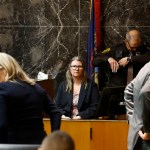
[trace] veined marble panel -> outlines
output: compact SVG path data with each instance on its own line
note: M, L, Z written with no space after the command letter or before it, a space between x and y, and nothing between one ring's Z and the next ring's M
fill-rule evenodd
M62 68L60 62L61 61L67 61L72 57L76 55L78 55L78 26L77 28L73 27L48 27L20 27L22 28L7 29L3 29L6 31L0 34L0 39L1 51L6 52L10 54L16 58L19 62L21 62L22 67L32 76L36 76L37 75L39 71L41 71L48 74L53 78L55 78L57 74Z
M125 1L121 0L104 0L106 1L102 1L102 41L103 49L110 47L117 44L121 42L125 39L125 35L128 29L135 28L139 29L141 31L144 44L145 43L150 43L149 39L150 37L150 15L149 17L150 9L150 1L148 0L129 0Z
M80 13L80 25L84 27L87 26L85 27L89 27L90 19L90 14L91 16L90 12L91 6L90 2L92 1L89 0L80 0L80 10L79 8L80 12L79 15Z
M36 78L39 71L49 74L53 78L65 71L68 65L69 60L76 55L79 55L81 49L87 49L87 34L90 14L89 9L90 0L24 0L1 0L0 3L0 50L10 54L16 58L27 73L32 77ZM81 33L84 32L84 34Z

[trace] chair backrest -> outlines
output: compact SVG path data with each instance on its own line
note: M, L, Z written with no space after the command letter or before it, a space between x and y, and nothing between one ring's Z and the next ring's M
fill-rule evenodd
M111 114L109 113L114 113L114 115L124 114L126 113L125 106L121 105L124 101L124 92L125 86L119 86L115 87L108 87L104 88L102 92L101 93L101 98L100 102L101 102L98 109L98 116L108 116Z
M20 144L0 144L0 150L37 150L40 145L34 145L22 144L24 145Z

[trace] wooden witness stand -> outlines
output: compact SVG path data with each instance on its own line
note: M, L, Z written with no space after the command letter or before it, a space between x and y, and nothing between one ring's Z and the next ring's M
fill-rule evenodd
M70 135L71 135L75 142L76 148L76 150L127 150L127 140L128 128L128 124L127 120L62 120L61 126L61 130L66 132ZM39 81L38 83L45 89L52 99L54 99L56 92L57 85L55 80L45 80L43 81ZM50 126L49 119L45 118L44 121L44 126L47 133L48 134L50 134Z
M128 126L128 122L125 120L108 120L110 121L104 120L79 120L75 121L71 120L62 120L61 126L61 130L66 132L70 134L68 135L71 135L75 142L76 148L76 150L127 150L127 140ZM50 132L49 119L44 119L44 126L47 133L48 135Z

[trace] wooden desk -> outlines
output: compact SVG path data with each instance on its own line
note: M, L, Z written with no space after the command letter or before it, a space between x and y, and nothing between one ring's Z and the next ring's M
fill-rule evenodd
M55 88L55 80L51 79L46 80L38 81L37 82L41 87L45 89L48 95L53 99L54 99L55 95L55 91L56 93Z
M76 149L77 150L127 150L127 138L128 128L128 124L126 120L120 120L114 121L116 120L111 121L103 120L79 120L75 121L71 120L63 120L61 126L61 130L66 132L70 134L74 140L75 141ZM50 133L49 119L44 119L44 123L45 129L48 134Z

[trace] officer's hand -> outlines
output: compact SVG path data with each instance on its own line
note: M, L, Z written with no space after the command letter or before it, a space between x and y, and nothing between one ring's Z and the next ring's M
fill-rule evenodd
M108 63L109 62L112 72L117 72L118 68L119 70L119 65L117 61L111 57L108 59Z
M123 57L125 58L120 59L118 63L120 64L118 65L125 67L129 62L128 60L127 62L127 57Z

